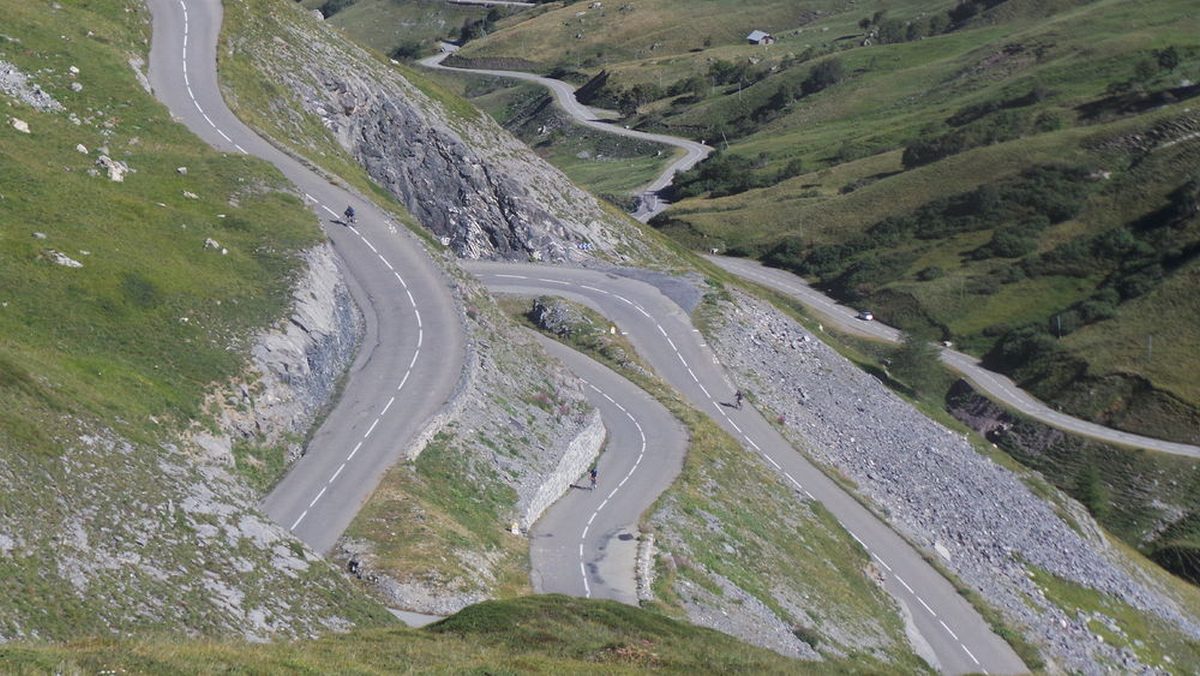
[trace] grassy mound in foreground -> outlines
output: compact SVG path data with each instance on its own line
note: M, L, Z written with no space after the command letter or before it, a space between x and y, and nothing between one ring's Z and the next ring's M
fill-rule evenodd
M766 650L752 647L722 634L614 602L576 599L553 595L480 603L425 629L369 629L307 641L263 644L199 641L180 643L169 640L95 640L56 645L9 645L0 647L0 670L11 673L84 672L196 674L222 672L257 673L300 672L329 673L393 673L413 671L485 671L492 674L516 671L624 672L649 668L679 672L713 671L794 672L806 666Z

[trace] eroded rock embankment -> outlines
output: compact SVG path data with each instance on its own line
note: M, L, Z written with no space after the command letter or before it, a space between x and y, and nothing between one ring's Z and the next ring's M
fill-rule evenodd
M352 298L332 247L326 243L304 253L306 269L293 290L293 305L288 317L258 336L251 350L251 360L246 376L210 396L209 409L216 415L220 433L198 432L194 439L216 459L231 460L232 445L236 443L285 448L285 465L295 461L304 452L303 439L322 411L331 404L339 381L353 359L364 330L364 321Z

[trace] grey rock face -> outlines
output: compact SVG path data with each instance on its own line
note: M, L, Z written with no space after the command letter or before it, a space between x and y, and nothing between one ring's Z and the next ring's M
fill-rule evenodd
M448 242L455 252L463 257L559 261L600 257L623 261L626 252L643 248L636 233L624 219L605 212L593 196L581 190L485 115L451 109L402 77L400 73L332 34L300 11L282 12L272 17L290 38L260 45L246 44L229 45L256 61L256 66L292 95L296 110L281 106L272 112L283 120L280 126L296 128L295 140L302 138L303 113L317 116L341 145L364 166L370 176L400 199L424 226Z

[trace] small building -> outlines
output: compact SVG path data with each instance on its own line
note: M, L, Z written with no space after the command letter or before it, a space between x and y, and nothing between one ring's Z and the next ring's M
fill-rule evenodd
M776 42L776 38L772 35L766 32L759 30L754 30L747 36L747 40L750 44L763 45L769 45Z

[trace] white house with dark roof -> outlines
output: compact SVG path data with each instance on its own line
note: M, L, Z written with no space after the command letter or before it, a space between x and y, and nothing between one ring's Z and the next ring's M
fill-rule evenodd
M747 36L747 40L750 44L767 45L772 44L777 40L774 36L764 31L758 30L754 30Z

